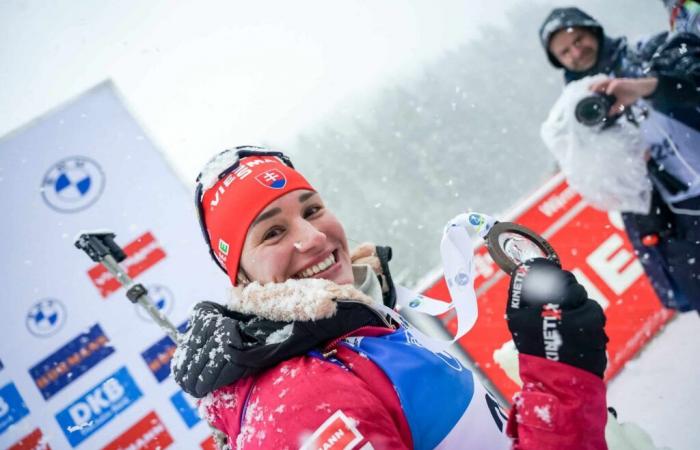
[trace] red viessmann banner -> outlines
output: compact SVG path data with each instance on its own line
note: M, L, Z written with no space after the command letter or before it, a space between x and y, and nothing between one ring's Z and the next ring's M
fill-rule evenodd
M559 254L563 267L573 272L592 298L601 304L607 317L606 332L610 339L608 346L608 364L604 379L610 380L673 315L673 311L663 308L633 251L618 214L610 214L591 208L567 183L560 173L552 179L530 198L520 210L506 219L530 228L548 240ZM510 278L491 260L486 248L482 245L475 251L475 266L477 271L475 282L479 308L479 317L474 328L458 342L470 358L507 401L520 389L493 360L493 352L512 339L504 318ZM422 294L438 299L449 300L449 292L442 277ZM458 328L454 314L449 313L440 319L453 336Z
M127 244L123 249L127 257L121 264L127 271L129 277L134 278L165 258L166 254L160 246L151 232L146 232L131 243ZM105 298L114 292L120 289L122 285L102 264L96 264L87 272L93 283L99 291L101 296Z

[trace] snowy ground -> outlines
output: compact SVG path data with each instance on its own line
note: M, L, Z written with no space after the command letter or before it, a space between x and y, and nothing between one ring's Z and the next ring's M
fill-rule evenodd
M608 404L616 409L620 422L634 422L650 433L657 447L667 447L673 450L700 450L700 427L697 423L696 412L700 401L700 319L696 313L687 313L677 317L648 344L638 357L628 362L622 372L608 386Z

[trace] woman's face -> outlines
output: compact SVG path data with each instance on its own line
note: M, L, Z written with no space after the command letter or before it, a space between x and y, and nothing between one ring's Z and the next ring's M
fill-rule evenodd
M297 190L286 194L268 205L253 222L248 231L240 259L240 265L248 279L262 283L273 282L283 282L291 278L318 278L327 279L338 284L352 284L353 277L346 236L343 227L331 212L325 208L319 194L308 190Z

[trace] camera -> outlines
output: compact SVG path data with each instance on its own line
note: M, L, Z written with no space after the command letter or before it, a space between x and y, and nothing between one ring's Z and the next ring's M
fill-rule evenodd
M575 110L575 116L578 122L587 126L595 126L606 122L610 120L614 122L619 116L609 118L607 115L609 110L616 101L615 97L611 95L607 95L596 93L580 100L577 104Z

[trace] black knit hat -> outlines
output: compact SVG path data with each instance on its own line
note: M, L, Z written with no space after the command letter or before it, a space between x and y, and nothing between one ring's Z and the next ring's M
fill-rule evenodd
M567 8L557 8L551 11L540 28L539 35L541 43L552 65L558 68L564 68L556 57L549 51L549 43L551 38L557 31L568 28L575 27L586 28L592 31L601 43L604 35L602 26L593 18L576 7L569 7Z

